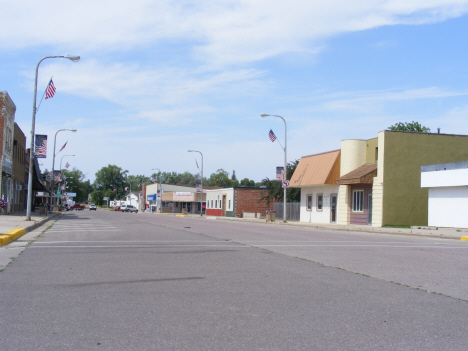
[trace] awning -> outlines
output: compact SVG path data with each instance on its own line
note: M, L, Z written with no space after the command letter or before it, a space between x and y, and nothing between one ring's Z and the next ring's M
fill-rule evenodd
M373 178L377 176L377 164L366 164L344 175L336 180L336 184L342 185L361 184L373 184Z

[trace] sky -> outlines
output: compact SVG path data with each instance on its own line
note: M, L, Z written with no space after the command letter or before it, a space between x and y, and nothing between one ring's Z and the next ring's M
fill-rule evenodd
M238 179L248 178L257 181L275 177L275 167L284 165L285 125L279 117L260 117L261 113L283 116L287 125L287 161L291 162L303 156L339 149L342 139L371 139L394 123L416 121L436 132L468 135L468 0L331 0L327 1L303 0L239 0L221 1L83 0L79 2L66 0L0 0L0 91L7 91L16 106L15 120L30 142L36 65L45 56L78 55L82 58L77 63L61 58L44 60L38 68L38 104L52 76L56 89L55 97L42 101L36 115L35 132L48 135L48 157L40 160L41 168L51 170L54 139L56 134L56 167L67 162L84 173L93 183L96 171L110 164L119 166L133 175L151 175L155 167L164 172L199 172L195 160L201 165L200 154L186 152L193 149L202 152L205 178L222 168L231 175L234 169ZM271 128L278 138L273 144L267 136ZM65 131L55 134L59 129L75 129L77 133ZM57 152L66 143L65 150Z

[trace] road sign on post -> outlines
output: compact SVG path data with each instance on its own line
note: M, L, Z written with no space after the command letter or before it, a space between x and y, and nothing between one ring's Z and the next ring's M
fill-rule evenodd
M282 188L289 188L289 180L283 180L282 183Z

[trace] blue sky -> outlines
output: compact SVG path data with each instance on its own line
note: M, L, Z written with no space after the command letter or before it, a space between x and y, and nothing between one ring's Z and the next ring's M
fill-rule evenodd
M342 139L368 139L395 123L417 121L436 132L439 127L442 133L468 134L468 63L468 0L345 1L264 1L163 1L135 0L131 2L50 0L46 2L28 0L0 1L3 15L0 24L0 91L7 91L16 105L16 122L30 140L35 66L42 57L52 55L81 55L79 63L61 59L44 60L39 69L38 100L52 75L57 91L53 98L43 102L36 116L36 134L48 134L50 156L56 130L76 127L77 133L61 132L57 135L57 151L68 140L67 148L56 156L56 165L62 159L84 172L90 181L101 167L114 164L134 174L150 175L152 167L168 171L196 173L195 154L186 152L191 148L203 152L205 177L220 168L257 181L275 176L275 167L283 164L283 151L277 143L271 143L267 135L271 128L284 146L284 125L279 118L260 118L261 113L277 114L286 118L288 129L288 162L306 155L337 149ZM52 169L52 157L42 160L42 168Z

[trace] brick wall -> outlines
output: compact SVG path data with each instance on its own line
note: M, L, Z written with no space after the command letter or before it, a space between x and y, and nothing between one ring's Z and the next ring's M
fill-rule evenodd
M14 199L14 207L11 209L14 211L19 211L23 210L25 206L24 202L25 194L25 184L26 174L25 170L26 162L26 138L24 134L15 122L14 127L14 135L13 158L13 176L14 186L13 190L15 194ZM21 190L16 190L18 184L21 186Z
M266 209L273 210L273 201L268 207L265 201L260 201L261 197L265 196L267 193L267 191L263 189L253 188L234 188L234 217L242 217L243 212L260 213L264 213Z

